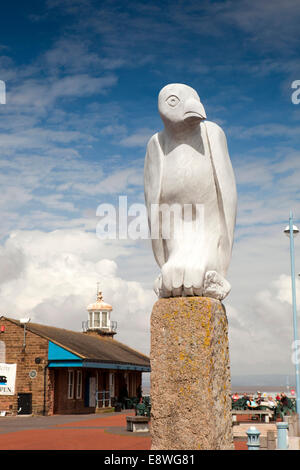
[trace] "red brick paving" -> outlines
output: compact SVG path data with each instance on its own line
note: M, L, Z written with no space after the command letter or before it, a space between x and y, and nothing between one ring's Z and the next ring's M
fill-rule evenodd
M0 450L144 450L148 450L151 446L151 439L147 436L138 436L135 434L122 435L114 431L114 434L106 432L106 428L115 427L120 427L120 433L126 429L126 414L121 414L107 417L102 416L98 418L89 419L82 421L75 421L71 423L57 425L48 429L38 429L26 430L1 434L0 445ZM100 426L105 428L101 429Z
M131 433L126 434L126 416L133 412L125 413L107 416L100 415L97 419L93 414L93 419L80 420L71 422L54 425L49 420L49 428L43 429L37 429L17 430L13 432L1 433L0 444L0 450L150 450L151 446L151 440L150 436L141 436ZM245 441L235 441L235 450L247 450L247 446Z
M104 450L137 450L150 449L150 437L122 436L110 434L106 433L104 429L65 429L58 428L52 429L22 431L1 435L0 449L3 450Z
M117 414L113 416L106 416L105 414L101 415L97 418L82 420L64 424L58 425L61 427L72 427L76 426L85 427L95 427L99 426L104 427L122 426L126 429L126 416L134 416L134 412L130 410L127 414Z
M236 441L234 442L235 450L248 450L247 444L246 441Z

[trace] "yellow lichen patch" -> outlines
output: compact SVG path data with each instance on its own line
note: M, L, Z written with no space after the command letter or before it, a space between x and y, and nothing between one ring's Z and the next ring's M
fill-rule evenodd
M179 357L179 358L182 362L185 358L185 354L182 352L180 352Z
M180 361L181 361L185 363L184 366L186 366L192 364L193 362L192 358L186 353L182 351L180 351L179 356Z

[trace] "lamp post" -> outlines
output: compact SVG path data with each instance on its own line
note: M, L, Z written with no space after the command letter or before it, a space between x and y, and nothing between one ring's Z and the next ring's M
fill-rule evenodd
M290 248L291 270L292 296L293 316L294 342L296 346L298 343L298 338L297 315L296 297L295 276L295 271L294 248L294 237L298 235L299 229L293 223L293 215L290 211L289 224L285 229L284 232L290 239ZM296 386L296 411L300 417L300 383L298 358L295 362Z

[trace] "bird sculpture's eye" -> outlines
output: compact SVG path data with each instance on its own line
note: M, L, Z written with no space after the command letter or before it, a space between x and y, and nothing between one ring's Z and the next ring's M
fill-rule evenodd
M180 100L179 99L177 96L173 95L172 95L168 97L166 101L169 106L174 107L178 104Z

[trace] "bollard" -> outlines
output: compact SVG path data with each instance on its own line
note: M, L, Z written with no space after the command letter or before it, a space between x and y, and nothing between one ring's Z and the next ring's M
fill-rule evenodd
M251 426L246 433L247 433L248 437L247 446L248 446L248 450L260 450L260 439L259 441L260 432L253 426Z
M287 450L288 446L287 436L288 424L287 422L278 422L276 423L277 429L277 449L280 450Z

